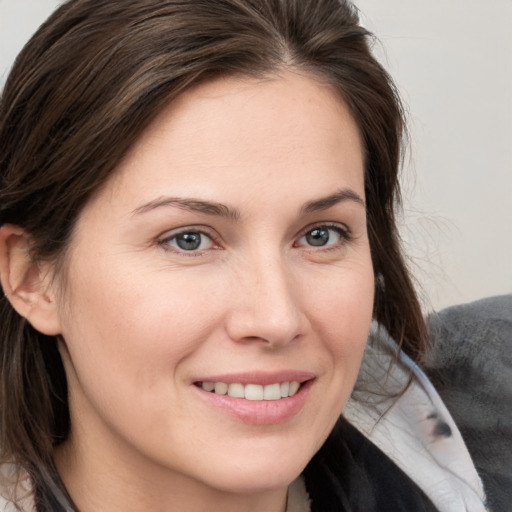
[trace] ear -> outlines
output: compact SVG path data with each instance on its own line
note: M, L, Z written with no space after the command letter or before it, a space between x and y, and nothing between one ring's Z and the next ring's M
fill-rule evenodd
M59 315L51 281L50 269L48 265L35 263L30 256L29 245L30 237L23 229L12 225L5 225L0 228L0 279L2 287L7 298L13 307L22 317L26 318L35 329L46 335L55 335L60 334L61 330Z

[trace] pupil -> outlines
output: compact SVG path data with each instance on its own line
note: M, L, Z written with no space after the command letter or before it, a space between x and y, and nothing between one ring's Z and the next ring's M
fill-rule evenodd
M318 228L311 231L306 235L306 239L309 244L313 246L321 246L326 244L329 240L329 233L327 229Z
M195 250L200 246L201 242L201 235L198 233L184 233L177 236L176 242L179 247L184 250Z

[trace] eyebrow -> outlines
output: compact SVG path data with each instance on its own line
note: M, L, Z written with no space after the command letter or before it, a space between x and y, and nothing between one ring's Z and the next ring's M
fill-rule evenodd
M135 214L142 214L161 207L174 206L185 210L197 212L205 214L229 218L237 221L240 217L240 212L236 209L231 208L221 203L191 198L167 197L162 197L145 204L135 209L132 213Z
M365 202L356 192L350 189L341 189L333 194L326 197L311 201L304 205L301 210L303 214L308 214L328 209L341 202L350 201L354 202L365 208Z
M218 216L235 220L239 220L241 215L239 210L214 201L208 201L192 198L168 197L161 197L147 203L135 209L132 214L136 215L145 213L156 209L162 207L174 206L185 210L197 212L209 215ZM365 207L364 200L357 193L350 189L342 189L337 192L328 196L308 202L301 207L301 214L309 214L328 209L341 202L347 201L351 201Z

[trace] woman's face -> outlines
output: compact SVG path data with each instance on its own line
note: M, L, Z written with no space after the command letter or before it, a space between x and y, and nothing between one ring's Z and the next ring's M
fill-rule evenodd
M288 73L266 80L222 79L191 89L165 109L142 136L120 166L114 178L91 199L78 220L69 251L62 291L57 304L62 336L61 348L69 383L72 433L57 461L71 473L99 465L102 476L113 472L131 483L180 482L181 490L189 485L239 493L284 487L296 477L325 440L349 395L356 378L371 319L374 282L366 225L362 151L358 130L347 109L330 88L304 76Z

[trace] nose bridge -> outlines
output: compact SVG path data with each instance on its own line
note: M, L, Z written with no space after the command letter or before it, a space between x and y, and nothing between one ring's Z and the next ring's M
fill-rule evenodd
M300 305L293 281L293 275L285 259L278 249L273 250L268 247L250 255L239 268L237 283L236 299L233 304L230 334L235 339L259 339L275 346L283 344L292 340L300 333L301 319Z

